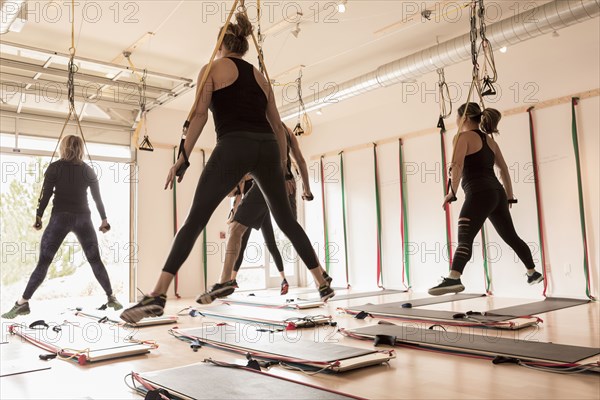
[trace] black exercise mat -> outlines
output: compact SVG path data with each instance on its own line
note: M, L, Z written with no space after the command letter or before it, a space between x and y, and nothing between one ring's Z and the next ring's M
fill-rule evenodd
M398 290L385 289L381 290L365 292L358 292L338 295L337 293L333 298L329 298L328 302L336 301L341 300L346 300L358 298L377 296L383 295L394 294L399 294L406 293L406 290ZM300 298L299 300L315 301L319 301L321 298L315 297L316 298L304 299Z
M351 333L373 337L380 335L396 336L396 342L402 342L440 347L447 349L464 350L474 353L494 356L499 355L528 360L540 360L564 363L574 363L600 354L600 349L584 347L541 342L520 340L513 338L509 339L472 334L468 331L464 332L448 332L439 330L419 329L412 326L406 327L395 325L377 325L350 330Z
M557 310L575 306L589 303L590 300L573 299L565 298L553 298L549 297L542 301L509 307L491 310L491 313L503 315L513 315L517 316L534 315L545 313Z
M222 325L208 328L194 328L178 330L182 334L196 338L201 341L205 340L237 347L252 351L312 362L327 363L376 353L376 350L368 350L330 343L323 343L312 340L299 340L279 334L272 334L268 332L260 332L248 326L243 327L227 325Z
M140 374L142 378L153 385L166 389L173 395L178 395L186 398L199 399L232 399L236 400L259 399L310 399L323 400L327 399L336 400L357 399L354 397L340 394L279 378L268 374L233 368L227 368L204 364L196 364L187 366L165 370L145 373Z
M410 299L398 302L390 303L385 303L386 305L391 306L396 306L402 308L402 305L406 304L410 304L411 308L429 305L438 304L457 301L483 297L487 296L484 294L474 294L461 293L457 294L440 296L433 296L425 298L415 299Z

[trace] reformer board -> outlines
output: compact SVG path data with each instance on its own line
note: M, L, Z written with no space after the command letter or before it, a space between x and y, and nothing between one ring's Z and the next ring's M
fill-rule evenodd
M419 329L412 326L386 325L377 325L348 330L351 334L373 339L378 335L394 336L397 343L404 343L420 345L448 350L457 350L474 354L490 356L503 356L517 358L522 360L543 361L568 364L577 362L600 354L600 348L593 348L558 344L535 341L520 340L515 338L500 338L474 334L468 330L464 332L448 332L439 330Z
M174 333L206 343L220 348L245 354L249 353L255 357L304 365L320 369L329 365L331 371L340 372L383 363L396 357L391 353L370 349L362 349L330 343L324 343L313 340L300 340L296 338L291 338L279 333L262 332L249 325L242 326L238 325L221 324L215 326L184 329L173 329Z
M288 309L307 309L322 307L325 303L321 301L309 301L301 299L297 297L286 297L280 296L276 297L274 296L270 297L252 296L237 296L233 295L221 300L221 303L236 304L262 307Z
M239 400L256 399L302 399L325 400L337 400L360 399L359 397L339 393L325 389L275 376L266 373L244 369L227 368L201 363L187 366L139 374L146 382L157 388L162 388L168 391L171 397L176 396L181 399L196 399L200 400L225 399ZM145 389L141 388L137 390L144 394Z
M337 294L332 298L329 299L328 302L346 300L360 298L378 296L384 295L399 294L406 293L406 290L398 290L385 289L381 290L364 292L356 292L341 294ZM319 301L319 298L308 298L304 301ZM305 300L301 297L299 297L300 300Z
M40 329L33 329L15 324L8 327L9 333L18 335L26 341L51 353L56 353L62 357L70 358L82 365L88 363L130 356L145 354L151 351L154 347L150 345L128 340L120 335L119 329L112 325L102 324L95 322L90 322L86 324L67 323L61 325L61 330L57 332L50 328Z
M290 327L295 328L304 328L327 324L332 321L332 317L320 314L306 315L294 311L279 309L270 309L254 307L243 305L236 305L223 304L212 306L199 308L197 311L203 315L215 318L222 318L239 321L252 324L252 323L285 329Z
M77 311L75 315L92 319L97 321L108 322L115 324L123 324L135 327L142 327L177 323L179 318L175 315L165 315L158 317L146 317L135 323L129 323L121 320L119 316L121 311L91 309L87 310Z
M402 308L401 303L378 304L374 305L370 304L359 306L353 306L345 309L345 311L351 314L356 314L364 312L376 317L385 318L396 318L414 321L445 323L451 325L469 324L476 326L499 329L516 330L537 325L539 321L538 318L528 316L488 315L466 315L466 313L458 313L454 311L432 310L428 310L416 308Z

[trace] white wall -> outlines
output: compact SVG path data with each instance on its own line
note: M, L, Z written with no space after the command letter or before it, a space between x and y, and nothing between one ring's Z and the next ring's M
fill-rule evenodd
M585 293L574 156L571 138L571 113L569 103L535 111L540 177L547 245L547 261L550 273L548 294L556 296L583 297ZM600 28L596 19L561 31L558 39L549 35L511 47L506 54L496 53L501 95L487 101L489 106L504 110L600 87ZM371 92L326 108L323 116L311 115L314 125L313 135L300 140L305 152L316 157L322 154L434 127L439 113L435 92L437 74L429 74L414 84L402 84ZM446 242L444 215L441 206L443 200L439 133L433 133L405 140L407 174L409 233L412 245L411 272L414 291L423 292L447 272L448 265L443 248ZM354 286L376 286L375 228L375 204L372 149L368 148L345 153L345 171L347 180L350 282ZM531 157L527 113L504 118L500 125L501 133L498 140L510 167L519 204L511 209L517 232L533 247L536 264L540 263L534 184L531 178ZM594 292L598 295L599 253L598 249L599 209L599 99L593 98L580 102L578 117L590 259ZM382 203L384 275L386 287L401 287L401 261L399 183L397 142L378 147ZM494 293L501 296L536 297L541 295L542 286L528 287L525 282L525 270L512 251L498 237L490 223L487 227ZM485 285L479 236L471 260L465 271L464 280L468 291L484 292ZM470 79L470 62L445 69L448 82L462 82L451 86L456 106L466 100L467 90L456 90ZM340 227L332 227L332 220L339 220L339 184L327 183L327 191L330 237L338 241ZM306 226L309 237L323 243L321 204L312 204L306 207ZM452 206L453 238L456 242L456 223L462 200ZM447 154L451 154L450 142L454 132L449 132ZM336 279L343 279L343 272L333 271ZM327 161L337 163L340 157L333 157Z
M154 152L138 152L139 179L138 188L138 242L137 287L146 292L152 289L165 261L171 247L173 236L173 192L163 189L167 173L173 162L173 148L157 148ZM180 138L181 126L188 113L165 109L161 109L148 114L148 132L152 142L178 146ZM206 229L208 248L208 285L212 284L218 279L222 263L221 250L225 242L220 237L220 232L227 230L225 222L229 209L229 204L226 199L214 213ZM203 274L204 264L202 250L202 236L201 234L190 256L181 268L179 275L179 294L188 297L194 296L204 291L204 278ZM181 183L177 185L177 198L178 226L182 225L187 215L202 168L202 154L196 150L190 157L191 165ZM209 121L196 147L212 149L215 143L214 129ZM173 287L169 292L169 296L173 295ZM206 155L206 160L210 155L210 149Z

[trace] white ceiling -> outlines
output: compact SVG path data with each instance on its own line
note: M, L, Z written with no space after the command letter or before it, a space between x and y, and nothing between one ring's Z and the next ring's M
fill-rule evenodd
M386 1L348 0L346 13L335 13L332 1L301 0L297 1L264 1L262 24L263 31L285 18L291 21L297 10L302 10L305 16L313 13L316 3L324 10L309 21L301 21L298 39L291 34L294 24L290 23L288 29L265 40L264 51L269 74L283 83L293 81L297 76L297 72L280 75L301 64L308 66L304 69L304 94L321 89L326 82L341 82L393 60L467 32L468 28L468 10L452 14L463 3L448 1ZM193 0L97 1L79 1L75 11L77 54L83 57L110 62L148 32L157 32L152 38L142 44L131 56L137 67L195 79L199 70L208 60L214 46L218 29L225 21L226 14L233 2L213 2ZM2 36L4 40L65 53L70 46L70 27L68 1L29 1L29 21L20 33L8 33ZM547 2L487 1L490 23L512 16L523 7ZM192 102L192 94L188 93L165 106L187 111ZM426 8L437 10L430 21L423 20L418 13ZM384 34L374 34L377 30L401 21L399 25ZM247 1L251 18L255 15L255 1ZM255 52L251 51L246 59L256 64ZM221 7L216 16L214 7Z

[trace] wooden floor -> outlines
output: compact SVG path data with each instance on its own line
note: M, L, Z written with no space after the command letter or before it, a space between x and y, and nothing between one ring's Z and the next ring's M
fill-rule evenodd
M271 369L270 373L367 398L382 399L600 399L600 374L562 375L531 370L514 365L493 365L490 361L402 348L397 348L397 357L390 364L366 368L342 374L321 374L310 376L276 367ZM0 378L0 399L141 399L125 385L123 377L131 371L144 372L192 364L210 357L217 360L232 362L242 359L239 355L205 347L194 353L187 344L171 337L167 332L170 326L157 326L140 329L134 336L138 339L158 340L160 347L147 355L81 366L69 361L55 360L45 362L38 359L38 355L46 352L5 333L10 321L2 320L2 341L10 342L0 346L2 364L6 365L16 362L27 362L34 366L51 366L50 370ZM600 328L599 305L595 303L574 307L540 315L544 322L540 327L513 332L462 328L464 333L544 341L565 344L600 347ZM377 321L372 319L360 321L338 312L336 308L369 303L379 303L426 297L422 294L395 294L330 303L318 312L332 314L341 329L371 325ZM491 309L526 303L533 300L493 298L479 298L425 307L431 309L461 311ZM343 337L335 333L332 327L297 331L311 340L327 340L352 346L371 348L371 343ZM34 313L20 322L29 322L39 318L60 323L70 315L57 313L57 304L33 302L32 307ZM168 301L167 312L174 313L194 303L192 298ZM194 327L213 320L205 318L180 317L179 328ZM245 382L232 382L234 386Z

